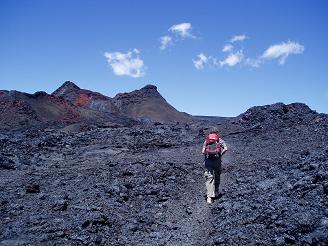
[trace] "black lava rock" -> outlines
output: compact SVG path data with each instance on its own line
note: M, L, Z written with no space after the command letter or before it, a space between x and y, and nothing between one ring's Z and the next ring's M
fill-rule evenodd
M56 128L45 130L37 126L25 130L0 132L0 218L0 244L6 245L19 244L80 245L286 245L327 245L328 225L327 195L328 191L328 160L327 155L328 115L318 114L301 104L276 104L251 109L239 117L226 119L204 118L189 125L149 122L132 126L99 127L85 123L87 127ZM204 137L212 126L219 127L221 137L226 141L229 150L223 157L220 190L219 195L210 206L206 203L203 156L200 152ZM147 86L146 91L155 89ZM46 95L35 95L42 98Z
M27 184L25 188L26 193L38 193L40 192L40 188L39 184L33 183L29 183L31 184Z

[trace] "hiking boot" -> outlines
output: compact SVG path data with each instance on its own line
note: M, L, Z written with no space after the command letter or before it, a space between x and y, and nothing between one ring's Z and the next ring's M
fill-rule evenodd
M213 203L213 199L211 197L207 197L207 202L208 204L212 204Z

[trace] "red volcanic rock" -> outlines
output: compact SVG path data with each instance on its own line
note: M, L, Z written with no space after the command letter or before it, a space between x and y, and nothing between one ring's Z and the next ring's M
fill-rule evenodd
M91 98L86 94L82 94L84 93L80 94L76 100L75 100L74 104L81 107L85 107L90 104Z
M103 95L99 93L79 88L79 87L72 82L66 81L62 86L52 93L53 96L62 97L71 102L77 106L86 108L91 109L97 111L113 113L117 113L117 108L113 104L111 98Z

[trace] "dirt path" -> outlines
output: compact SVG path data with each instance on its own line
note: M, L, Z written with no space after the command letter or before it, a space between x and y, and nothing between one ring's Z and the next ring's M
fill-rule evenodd
M167 245L210 245L209 239L214 230L211 217L213 216L212 210L215 208L216 204L220 202L220 199L216 200L214 204L210 205L206 203L206 198L205 180L203 174L204 170L202 157L199 153L199 146L195 146L193 149L194 154L193 159L197 161L191 164L198 168L198 172L191 173L193 182L189 184L189 188L184 195L185 199L178 201L174 204L171 204L173 208L172 209L176 211L175 216L177 216L176 227L176 231L172 233ZM229 171L233 162L232 153L227 153L223 159L223 172L221 175L221 179L220 192L224 191L231 181Z
M208 235L210 226L209 220L211 208L207 204L204 198L204 181L202 176L195 180L196 182L192 184L191 188L188 192L188 194L185 194L186 200L181 202L182 204L176 206L176 211L178 211L178 219L176 225L177 229L175 233L172 233L168 245L206 245L206 239Z

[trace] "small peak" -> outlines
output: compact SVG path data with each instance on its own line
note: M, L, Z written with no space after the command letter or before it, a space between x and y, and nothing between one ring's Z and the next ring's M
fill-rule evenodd
M140 90L156 90L157 92L157 87L154 85L149 84L145 86Z
M70 81L67 81L63 83L62 86L61 86L52 93L52 95L58 96L62 96L62 95L67 93L79 91L80 89L76 84Z
M80 89L76 84L70 81L65 81L61 87L66 87L67 89L67 87L76 89Z
M36 92L32 95L34 98L41 97L45 97L49 95L44 91L38 91Z
M285 106L286 110L288 111L292 111L300 113L305 113L316 112L314 111L310 108L310 107L303 103L299 103L295 102L297 103L292 103Z

